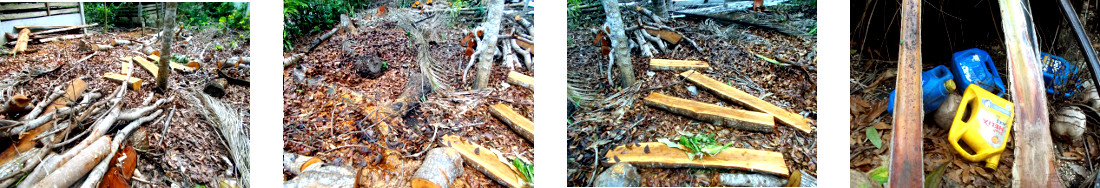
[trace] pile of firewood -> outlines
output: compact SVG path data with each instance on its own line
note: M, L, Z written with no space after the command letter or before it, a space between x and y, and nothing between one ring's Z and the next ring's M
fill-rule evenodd
M507 15L513 19L503 19L505 4L502 0L493 0L487 5L488 15L482 25L467 33L460 43L466 47L465 54L469 60L463 72L463 83L467 81L466 73L476 64L477 66L473 89L479 89L487 87L492 64L498 56L502 65L514 71L518 64L529 70L533 70L533 63L532 59L534 43L532 34L533 24L525 18L525 11L512 11L520 14ZM510 20L505 22L501 20Z

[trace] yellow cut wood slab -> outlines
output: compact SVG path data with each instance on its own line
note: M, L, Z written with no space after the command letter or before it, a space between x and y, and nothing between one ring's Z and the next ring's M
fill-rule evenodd
M122 83L120 82L126 81L126 75L119 74L115 73L105 73L102 77L106 79L110 80L113 82L117 82ZM131 77L127 83L126 84L133 90L140 90L143 81L141 79L137 78Z
M517 133L531 142L534 143L534 136L533 134L534 130L532 121L514 111L513 109L508 106L504 104L497 104L490 106L490 113L499 119L509 126Z
M170 62L168 66L174 70L185 72L193 72L196 68L189 66L175 62ZM159 61L159 59L160 59L158 55L153 54L148 56L151 61Z
M785 163L783 154L776 152L764 151L735 148L729 148L712 156L705 156L695 159L690 159L684 151L677 148L668 147L666 144L658 142L646 142L631 146L623 145L617 147L606 153L605 158L606 163L612 164L622 162L638 166L648 167L671 168L711 168L734 169L775 174L784 177L789 176L789 171Z
M710 65L704 61L680 60L658 59L650 59L649 65L651 70L679 71L689 70L708 69Z
M681 35L675 32L667 30L661 29L645 29L646 32L651 35L656 35L665 40L673 44L677 43L682 39Z
M534 82L533 77L522 74L514 71L510 71L507 76L507 80L506 81L511 84L516 85L527 88L533 90L534 90Z
M725 126L748 131L767 132L773 132L775 127L775 121L773 116L765 113L741 110L719 106L714 104L706 103L669 96L659 93L654 92L644 98L644 103L649 106L668 111L681 115L690 117L711 123L716 125Z
M159 69L158 66L146 59L141 57L133 57L132 59L136 62L143 68L149 72L155 78L157 78Z
M798 114L788 111L738 89L706 76L699 72L693 71L687 71L680 74L691 82L705 89L710 91L721 98L735 102L747 108L767 113L773 115L781 124L785 124L793 127L807 133L811 133L811 128L809 124L810 120Z
M466 162L482 173L504 186L514 188L524 187L526 183L506 164L498 160L497 156L487 148L471 143L467 140L458 137L454 135L442 136L442 139L446 145L453 148L466 159Z

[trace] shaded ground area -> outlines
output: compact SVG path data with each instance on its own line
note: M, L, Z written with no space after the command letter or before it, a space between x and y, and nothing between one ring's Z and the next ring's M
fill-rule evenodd
M850 168L863 172L870 172L876 168L888 166L893 116L886 110L890 93L895 87L897 60L897 42L898 30L899 25L888 17L899 8L895 1L852 5L853 19L850 89L850 135ZM1011 86L1008 80L1004 40L1001 28L1000 14L996 2L980 3L965 3L945 1L924 2L935 9L923 17L923 54L922 72L939 65L950 66L952 53L972 48L979 48L988 52L1007 88ZM940 178L943 186L1007 187L1011 184L1015 145L1014 140L1010 139L1001 157L997 169L984 168L984 162L968 162L955 151L947 140L948 131L936 126L929 113L924 121L923 132L924 170L927 178L940 164L947 167ZM1084 65L1083 53L1078 46L1076 38L1056 3L1032 3L1039 42L1039 50L1067 59L1070 63L1080 67ZM1095 177L1095 157L1099 155L1097 148L1097 136L1093 128L1097 121L1090 116L1084 141L1070 142L1054 138L1055 160L1062 183L1070 187L1082 186ZM1070 97L1059 97L1047 94L1048 113L1054 114L1057 107L1086 103L1080 94ZM1083 21L1096 19L1096 2L1089 3L1077 1L1072 3ZM866 131L874 126L882 140L882 148L877 148L871 142ZM1098 44L1097 26L1085 26L1093 45ZM1083 80L1091 79L1087 69L1076 75ZM1010 89L1003 98L1011 100L1012 94Z
M452 23L446 13L421 13L416 9L391 7L384 17L376 17L377 9L366 10L352 17L358 30L338 33L308 54L294 67L284 69L283 85L284 109L283 129L284 151L301 155L318 157L330 165L347 166L365 170L359 177L373 187L408 187L414 172L420 165L425 151L444 145L438 140L445 135L457 135L479 145L499 150L503 155L517 155L529 159L534 159L533 145L489 113L488 106L504 102L522 115L533 120L533 93L528 89L504 83L508 69L495 62L490 81L490 88L471 91L463 81L463 69L468 59L464 54L460 41L470 29L463 27L469 23ZM432 70L443 86L433 86L431 92L416 99L419 103L387 128L379 127L379 123L368 118L373 112L364 109L372 106L387 107L408 89L406 84L413 76L424 74L423 70ZM357 76L351 57L345 56L345 48L356 54L374 55L388 67L380 78L372 79ZM497 187L497 183L467 164L464 171L452 185L459 187ZM306 46L319 35L293 39L296 46ZM533 76L533 71L516 67L517 72ZM472 70L468 73L471 81L474 74ZM288 173L284 178L294 178Z
M166 115L142 126L130 135L131 143L139 152L136 177L146 181L134 181L133 185L149 185L159 187L174 185L192 186L216 184L217 180L237 177L229 160L231 156L216 128L208 125L199 113L201 107L180 98L195 92L201 92L206 82L218 77L216 62L222 62L231 57L249 57L248 39L232 39L226 36L248 35L247 31L220 31L216 29L197 30L187 29L181 33L181 37L173 42L172 54L181 54L204 65L193 73L173 72L169 80L169 90L167 94L155 93L155 78L135 63L133 77L145 80L141 90L127 92L122 105L123 109L138 107L144 98L150 95L157 99L177 96L175 100L165 110L165 115L174 109L170 119L166 120ZM56 71L44 74L23 84L12 88L12 93L20 93L37 100L48 95L51 89L77 78L83 78L88 84L88 91L97 90L102 93L108 93L118 87L118 83L111 82L100 77L103 73L118 72L121 58L127 56L144 56L133 46L116 45L115 49L98 52L88 60L74 64L77 60L90 55L94 52L77 50L79 41L101 44L109 44L117 38L138 42L150 39L148 35L156 32L149 29L144 37L138 30L112 30L104 34L98 33L99 29L89 29L89 33L98 32L86 38L38 44L29 44L29 49L39 49L33 53L0 57L0 75L13 75L24 70L37 70L59 67ZM225 87L226 95L217 99L240 111L246 135L249 128L249 86L229 84ZM247 69L240 67L227 68L223 69L246 80L250 77ZM244 45L227 46L232 40ZM223 49L215 50L215 46L224 44ZM74 136L81 132L75 131L69 136ZM3 117L10 120L15 117ZM3 144L11 144L10 140Z
M606 152L617 146L639 142L654 142L660 138L674 139L683 133L715 134L718 143L733 143L733 147L777 152L782 153L790 171L802 171L817 177L816 131L808 134L789 126L777 124L774 133L749 132L711 124L643 105L642 99L651 92L739 109L745 108L719 98L701 88L694 94L687 88L695 86L676 75L683 71L649 71L649 59L632 52L632 60L638 82L634 87L624 89L609 83L606 73L608 58L600 54L600 48L593 45L596 23L576 22L570 18L568 62L571 109L576 104L576 110L570 114L568 128L568 186L589 186L593 177L611 165L596 162L605 160ZM805 39L782 34L770 29L716 22L710 19L671 19L667 24L697 41L702 51L696 52L682 42L678 48L656 55L652 58L707 61L713 67L704 73L710 77L724 82L786 110L816 120L817 104L815 38ZM720 173L752 173L747 171L685 168L639 168L642 186L722 186L718 177ZM751 54L749 50L761 55L780 58L795 65L781 66L767 62ZM803 19L814 19L808 13ZM602 23L603 17L592 18ZM618 81L617 71L611 76ZM810 127L816 127L816 121L812 121Z

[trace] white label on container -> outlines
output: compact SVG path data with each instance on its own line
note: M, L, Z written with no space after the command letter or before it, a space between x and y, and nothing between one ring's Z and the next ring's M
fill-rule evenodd
M1007 126L1007 122L1003 121L1000 117L988 111L983 110L978 113L978 120L981 128L979 132L983 139L987 141L991 147L995 148L1000 147L1004 143L1004 139L1007 137L1006 130Z

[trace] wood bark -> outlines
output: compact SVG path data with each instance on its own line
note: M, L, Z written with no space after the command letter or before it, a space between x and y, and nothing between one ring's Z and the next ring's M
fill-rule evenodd
M26 50L26 46L29 39L29 35L30 33L29 29L24 29L20 31L17 42L14 48L12 48L12 54L20 53Z
M508 83L519 86L529 89L533 91L534 89L534 78L530 76L524 75L520 73L513 71L512 71L508 73L506 81Z
M518 134L529 141L534 143L534 125L532 121L521 115L517 113L505 104L496 104L491 106L490 107L490 113L499 119L510 127Z
M810 133L812 129L810 125L810 120L796 113L791 112L733 87L708 77L699 72L691 71L687 71L679 75L685 78L689 81L715 94L720 98L731 101L753 110L767 113L774 116L777 122L793 127L806 133Z
M122 142L126 140L131 132L145 123L151 121L160 115L163 111L158 109L154 112L144 117L134 120L122 129L118 131L108 147L110 151L104 159L113 159L118 151L122 146ZM88 177L81 186L83 188L91 188L98 187L100 181L105 173L106 173L109 166L108 165L112 160L101 160L92 162L98 163L93 170L87 175ZM103 137L107 139L111 137ZM135 155L130 157L136 157ZM82 176L85 174L79 174Z
M488 16L486 20L482 25L485 29L483 38L478 46L480 53L473 54L479 56L476 72L475 81L473 89L482 89L488 87L489 78L494 58L499 53L498 46L498 36L501 31L501 23L503 15L503 11L504 4L503 0L487 0L488 4L487 5Z
M423 162L414 174L411 183L413 188L449 188L455 179L464 172L463 165L463 159L459 153L453 149L448 147L441 147L430 150L424 158Z
M170 36L168 37L161 37L162 40L160 52L161 52L160 56L165 57L171 57L171 45L174 38L172 35L176 21L176 9L178 3L174 2L168 2L166 6L164 24L163 30L161 36ZM156 84L158 91L163 92L161 93L167 92L168 86L168 77L170 77L169 66L169 61L159 61L159 68L156 79Z
M901 41L899 53L898 73L897 78L895 108L893 116L894 127L890 146L891 150L890 159L889 187L921 187L924 177L922 147L922 131L923 107L921 91L921 66L922 62L921 49L921 0L903 0L901 14Z
M999 0L1002 25L1010 83L1015 115L1012 136L1016 144L1013 155L1015 159L1011 168L1012 172L1012 187L1064 187L1058 176L1057 165L1055 161L1053 141L1051 135L1047 100L1042 77L1042 68L1039 61L1038 40L1032 19L1028 1L1022 0ZM913 74L919 75L916 80L920 80L919 71ZM917 140L918 146L921 141Z
M92 170L93 164L103 159L109 150L109 146L111 141L110 137L105 136L99 138L87 147L81 150L81 152L57 168L57 170L51 173L32 187L39 188L68 187L72 185L90 171Z
M78 98L86 89L87 85L83 80L77 78L70 82L69 86L59 86L56 90L64 88L64 91L53 94L45 100L39 103L32 112L28 113L22 120L29 120L38 117L38 113L45 112L52 112L61 107L66 106L69 100L57 99L63 95L67 98L72 99ZM52 122L34 129L23 134L24 136L22 137L2 153L0 153L0 164L6 164L26 155L21 154L32 150L37 143L35 139L42 133L47 131L52 128L54 123Z
M677 168L708 168L744 170L774 174L783 177L788 177L790 173L787 167L782 153L738 148L729 148L714 155L697 156L693 159L688 157L683 149L668 147L665 143L656 142L648 142L618 146L605 154L605 163L614 164L622 162L644 167Z
M625 33L624 26L621 15L618 0L602 0L606 15L606 24L609 31L609 36L613 50L610 55L611 62L618 66L621 81L620 85L623 89L633 85L636 81L630 54L629 40Z
M33 106L30 105L31 99L22 94L17 94L9 99L9 100L0 111L0 114L8 114L12 115L16 114L29 112Z
M648 106L668 111L676 114L694 118L700 120L716 125L729 127L741 130L769 133L774 132L775 126L774 116L759 112L747 111L724 107L713 104L700 102L668 96L655 92L644 98L644 103Z
M664 19L668 19L669 17L668 11L669 9L667 0L652 0L654 1L655 13L659 17Z

